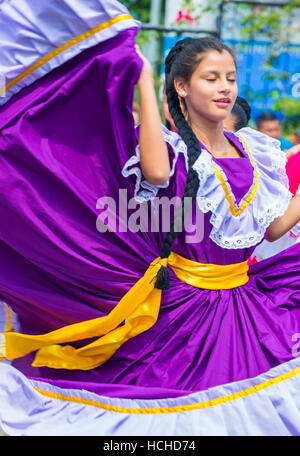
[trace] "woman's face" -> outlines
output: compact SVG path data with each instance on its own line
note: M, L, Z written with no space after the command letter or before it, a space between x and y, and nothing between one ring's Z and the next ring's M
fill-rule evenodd
M216 122L222 121L229 116L237 97L236 69L234 61L229 52L224 50L223 53L213 50L206 53L197 67L188 83L176 78L174 82L178 94L184 98L188 113L189 120L194 121L199 117L205 119ZM184 97L181 92L185 93Z

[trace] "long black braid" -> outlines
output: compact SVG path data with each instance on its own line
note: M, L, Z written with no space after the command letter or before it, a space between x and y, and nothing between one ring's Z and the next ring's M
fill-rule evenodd
M170 227L170 230L165 237L160 254L161 259L168 258L177 235L175 228L178 217L182 217L185 213L184 208L185 198L195 199L199 185L199 180L197 172L192 168L201 153L201 147L199 141L186 120L182 111L178 95L174 85L174 78L179 77L188 82L203 57L203 53L213 50L221 52L225 50L229 52L235 61L234 56L231 49L218 40L213 38L201 38L197 39L187 38L177 42L168 55L165 62L166 92L169 110L180 135L187 147L188 167L188 173L181 204L181 211L175 211L175 215ZM168 270L162 265L157 275L155 287L159 289L167 289L170 287Z

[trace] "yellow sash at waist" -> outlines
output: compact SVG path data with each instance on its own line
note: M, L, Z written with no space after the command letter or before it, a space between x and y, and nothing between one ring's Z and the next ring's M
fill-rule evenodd
M110 358L122 344L131 338L151 328L157 320L161 299L161 290L155 288L156 277L160 267L169 265L179 279L195 287L214 290L235 288L244 284L248 281L248 261L231 265L223 265L203 264L186 259L173 252L167 259L157 258L152 262L142 278L127 292L113 310L106 316L69 325L43 335L27 335L10 331L4 332L4 356L8 359L15 359L37 350L33 366L47 366L52 368L89 370L102 364ZM93 342L78 349L68 345L63 346L59 344L91 338L100 337Z

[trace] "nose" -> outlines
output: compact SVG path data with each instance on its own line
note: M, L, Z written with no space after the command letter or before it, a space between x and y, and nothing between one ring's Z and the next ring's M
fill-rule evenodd
M230 93L231 89L230 83L227 79L227 78L222 79L221 78L220 81L219 85L218 90L220 93L226 93L226 94Z

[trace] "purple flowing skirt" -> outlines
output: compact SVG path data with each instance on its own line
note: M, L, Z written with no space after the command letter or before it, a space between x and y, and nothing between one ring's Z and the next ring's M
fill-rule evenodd
M118 205L119 189L127 189L129 197L134 196L135 176L124 177L121 172L126 162L135 152L136 141L131 111L135 84L141 71L141 62L134 50L135 30L127 30L114 38L89 49L21 91L0 109L0 205L1 223L0 246L0 295L19 316L21 332L35 334L44 333L69 324L106 315L144 273L151 261L158 257L165 232L99 232L96 227L98 199L103 196L112 197ZM158 321L150 330L128 341L104 365L87 372L31 367L32 354L14 361L13 365L28 377L42 380L65 388L84 389L107 396L125 398L160 398L181 396L214 386L255 376L297 356L295 335L300 333L300 243L273 257L250 267L248 284L229 290L207 290L195 288L181 281L170 271L171 288L163 292ZM179 234L173 250L187 258L208 263L227 264L245 261L255 249L226 250L216 246L209 238L209 227L200 244L185 245ZM176 175L167 189L161 189L160 196L182 195L186 176L183 159L178 159Z

